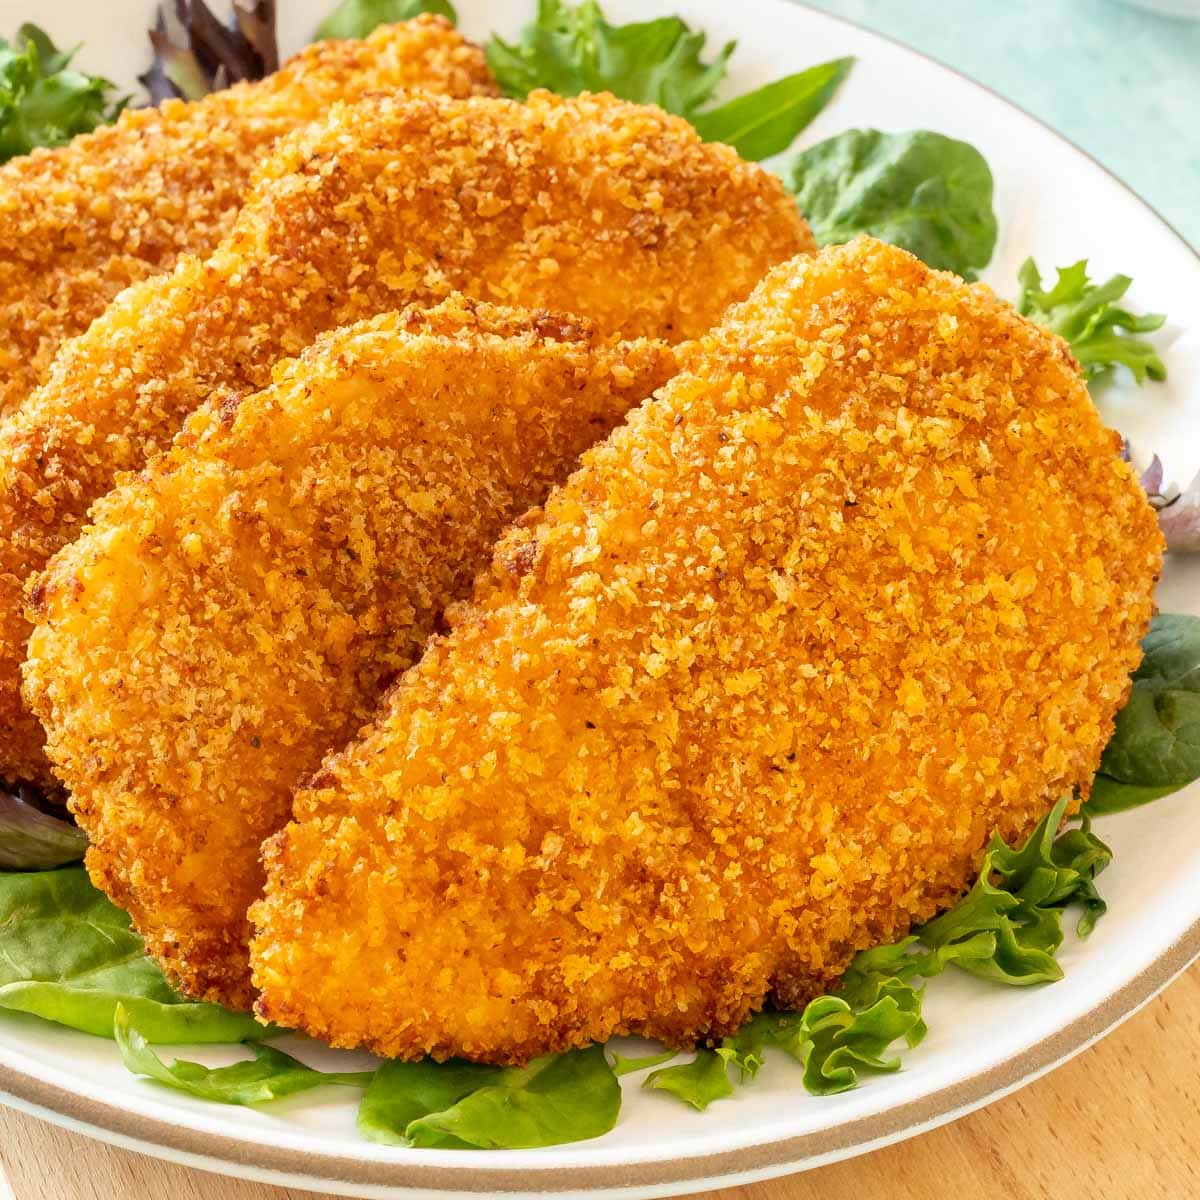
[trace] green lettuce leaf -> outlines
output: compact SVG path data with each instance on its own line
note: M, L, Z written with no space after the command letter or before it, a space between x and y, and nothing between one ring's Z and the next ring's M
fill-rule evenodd
M728 142L746 159L757 160L784 150L829 102L853 60L839 59L787 77L704 111L723 77L736 43L726 43L711 61L704 61L705 33L693 30L676 15L612 26L595 0L585 0L573 5L563 0L539 0L535 17L513 44L494 34L486 48L488 62L504 94L523 100L534 89L543 88L563 96L606 91L636 103L655 104L692 122L705 140Z
M366 1087L374 1072L346 1073L326 1073L311 1068L279 1050L259 1043L248 1043L254 1058L218 1069L181 1059L168 1066L151 1048L147 1038L133 1024L123 1005L117 1004L114 1016L113 1033L126 1067L131 1073L148 1077L166 1086L204 1100L233 1105L251 1105L278 1099L327 1084Z
M919 928L920 941L933 949L943 949L990 935L994 943L990 955L966 954L951 959L958 968L995 982L1019 986L1056 981L1063 975L1054 955L1063 941L1062 920L1064 911L1070 904L1081 904L1085 911L1078 925L1079 936L1088 935L1106 908L1095 886L1095 878L1111 861L1111 850L1092 833L1088 822L1054 839L1069 798L1063 796L1020 848L1012 849L997 835L993 835L974 887L955 907Z
M449 0L343 0L318 27L313 40L359 38L367 37L377 26L409 20L423 13L445 16L452 24L457 22L457 14Z
M486 48L487 60L504 94L523 100L533 89L543 88L567 97L586 91L607 91L636 103L656 104L668 111L687 117L711 99L736 43L727 43L711 63L701 60L706 35L692 31L682 19L672 16L617 26L607 23L596 0L585 0L575 5L559 0L539 0L535 17L512 45L494 34Z
M459 1062L387 1062L380 1068L363 1098L358 1123L362 1134L376 1142L448 1149L477 1148L532 1148L599 1137L615 1125L620 1105L620 1086L601 1046L540 1057L523 1068L506 1068Z
M1162 314L1135 314L1117 304L1132 283L1128 276L1116 275L1103 284L1093 284L1088 277L1086 259L1058 270L1056 286L1045 291L1042 278L1032 257L1024 262L1018 275L1021 289L1017 304L1019 311L1065 338L1089 382L1107 374L1118 364L1126 365L1140 385L1148 378L1159 381L1166 379L1166 368L1151 342L1133 335L1158 330L1166 320Z
M950 964L993 982L1012 984L1047 982L1062 976L1053 955L1062 941L1061 923L1064 910L1073 903L1083 907L1077 933L1086 936L1106 909L1094 879L1111 862L1111 850L1092 833L1088 820L1055 836L1068 800L1063 798L1015 850L996 835L988 847L977 883L958 905L900 942L858 952L834 993L813 999L800 1013L761 1011L718 1047L699 1050L692 1061L656 1071L645 1082L700 1110L734 1092L731 1071L742 1084L758 1076L770 1049L781 1050L804 1065L803 1086L814 1095L828 1095L858 1087L865 1076L900 1070L901 1059L892 1049L901 1042L912 1049L928 1032L922 1014L923 988L914 984L938 975Z
M662 1052L637 1058L629 1058L613 1051L611 1063L614 1074L619 1077L626 1074L639 1072L668 1062L679 1055L675 1050L667 1049Z
M969 280L991 260L998 234L993 205L993 179L985 158L971 145L928 131L889 134L876 130L849 130L800 152L785 170L785 178L821 245L845 242L864 232L908 250L934 268L950 270Z
M122 1004L130 1018L150 1041L163 1044L236 1042L266 1035L269 1030L248 1014L232 1013L212 1004L186 1001L175 992L156 963L146 955L141 939L130 927L129 917L93 887L81 866L56 870L0 874L0 926L4 931L3 952L0 956L0 1009L24 1012L101 1037L112 1037L116 1010Z
M690 1062L655 1070L646 1080L644 1087L665 1091L700 1111L704 1111L712 1101L732 1095L734 1088L728 1077L728 1058L714 1049L700 1048Z
M63 145L78 135L115 120L129 99L114 96L115 85L105 79L69 69L74 52L60 52L45 33L34 25L24 24L10 42L0 37L0 163L41 146L52 147Z

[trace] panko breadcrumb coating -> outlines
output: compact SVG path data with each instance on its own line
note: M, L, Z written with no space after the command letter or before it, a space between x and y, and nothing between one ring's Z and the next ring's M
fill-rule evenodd
M97 505L90 531L55 557L35 593L38 615L26 668L27 698L47 727L49 754L92 843L86 862L93 879L131 916L153 952L189 994L246 1009L250 1004L246 909L261 892L260 843L289 819L293 787L369 718L386 684L414 661L449 600L466 595L502 527L564 478L580 454L674 372L676 355L663 341L602 339L581 319L470 304L459 298L436 308L382 316L323 336L262 393L193 415L171 451Z
M868 238L780 266L694 350L682 373L630 417L536 513L500 543L492 574L390 695L372 728L328 762L297 800L294 823L266 845L267 895L252 912L259 1013L333 1042L411 1059L427 1053L511 1062L632 1031L677 1045L730 1033L774 992L792 1007L835 981L857 949L892 941L963 894L991 831L1022 836L1065 790L1086 791L1139 657L1162 547L1152 510L1095 411L1064 343L992 295Z
M525 104L493 99L456 100L408 92L337 108L328 120L286 140L265 167L229 238L207 262L185 258L174 271L126 290L84 334L63 348L45 385L0 427L0 775L45 776L41 730L19 702L18 672L29 630L21 615L23 581L77 533L89 504L168 441L195 406L263 387L277 359L301 351L322 331L414 302L431 304L457 289L484 300L569 311L594 319L600 332L681 340L706 331L730 301L744 297L770 266L812 245L811 236L779 180L720 145L706 145L683 119L600 95L564 100L542 93Z
M209 254L230 229L255 169L279 137L323 116L337 99L357 99L377 89L418 87L459 96L496 93L481 50L465 40L441 17L426 17L380 29L364 40L313 44L261 81L240 83L193 103L171 100L158 107L127 110L116 123L53 150L39 150L0 166L0 414L12 409L41 381L61 342L85 330L122 288L169 269L181 253Z

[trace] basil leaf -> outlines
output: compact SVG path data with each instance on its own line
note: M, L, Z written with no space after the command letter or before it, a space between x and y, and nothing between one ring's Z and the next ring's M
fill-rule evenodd
M457 23L457 13L449 0L343 0L319 26L314 35L314 40L364 38L379 26L409 20L425 12L442 16L453 24Z
M123 1005L118 1004L114 1014L113 1035L121 1052L124 1064L131 1073L148 1077L161 1084L204 1100L236 1105L250 1105L278 1099L327 1084L366 1087L374 1073L327 1073L310 1068L280 1050L257 1043L249 1043L254 1059L216 1069L178 1058L170 1067L152 1050L145 1036L133 1024Z
M1200 617L1180 614L1157 614L1143 643L1144 658L1134 675L1130 699L1116 717L1114 733L1101 757L1100 773L1120 783L1142 788L1177 790L1200 777ZM1089 811L1100 811L1099 807L1089 804Z
M38 870L58 867L81 860L88 844L86 835L72 822L44 811L35 804L36 789L22 783L11 787L0 784L0 870Z
M539 1058L522 1068L506 1068L454 1061L439 1064L426 1060L417 1063L387 1062L379 1069L360 1106L359 1129L372 1141L447 1149L476 1148L529 1148L590 1139L613 1128L620 1108L620 1087L600 1045Z
M786 170L784 176L821 245L848 241L863 232L907 249L934 268L952 270L969 280L991 260L997 237L997 224L993 208L993 179L985 158L971 145L926 130L894 134L870 130L848 130L799 153Z
M766 85L692 117L692 122L704 141L727 143L748 161L758 161L785 151L805 127L824 109L853 65L853 58L842 58L818 65Z
M1046 291L1033 258L1026 259L1019 272L1021 291L1016 305L1021 313L1053 330L1066 340L1089 382L1108 373L1117 363L1127 366L1140 385L1148 378L1160 381L1166 379L1166 368L1151 342L1130 335L1160 329L1166 318L1159 314L1135 314L1117 304L1132 283L1128 276L1117 275L1097 286L1088 277L1086 259L1058 270L1056 286Z
M130 928L129 917L92 886L83 868L70 867L52 871L0 874L0 926L4 931L4 952L0 957L0 1008L27 1013L98 1036L111 1037L116 1009L120 1004L147 1037L157 1043L235 1042L268 1032L249 1014L232 1013L212 1004L185 1001L173 990L157 963L146 955L141 938Z
M10 42L0 37L0 162L28 153L37 146L62 146L75 136L115 120L129 100L114 97L115 86L106 79L68 69L74 52L61 53L43 31L26 23Z

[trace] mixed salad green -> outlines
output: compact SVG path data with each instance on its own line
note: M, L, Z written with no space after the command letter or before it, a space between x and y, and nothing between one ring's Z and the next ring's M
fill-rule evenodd
M368 1072L321 1073L266 1042L285 1032L176 994L121 911L92 886L79 862L87 842L57 802L19 784L0 794L0 1006L115 1040L130 1071L196 1097L228 1104L258 1104L326 1084L362 1089L358 1128L374 1142L446 1148L535 1147L595 1137L614 1127L620 1108L619 1076L642 1072L645 1085L701 1110L753 1080L777 1051L802 1064L804 1086L816 1096L840 1092L901 1065L897 1045L917 1046L926 1033L921 1008L926 982L951 967L997 985L1026 986L1059 980L1064 912L1077 909L1076 933L1086 938L1106 911L1096 881L1113 855L1091 829L1091 817L1147 803L1200 779L1200 617L1159 614L1144 642L1145 657L1078 822L1062 823L1070 797L1063 797L1020 847L993 837L974 887L960 902L899 943L859 953L837 989L796 1012L761 1011L734 1035L679 1062L673 1050L633 1059L599 1046L542 1057L519 1069L460 1062L387 1062ZM534 18L515 42L492 36L487 59L505 94L521 99L537 87L568 95L596 89L663 107L688 119L705 139L727 142L751 160L783 154L830 100L852 69L852 59L833 59L719 104L713 100L735 46L730 42L705 59L705 35L674 16L613 26L595 1L538 0ZM903 246L933 265L971 278L991 261L997 236L991 169L974 147L936 133L854 129L802 150L778 168L823 245L866 232ZM115 118L125 103L104 79L79 74L41 31L25 25L11 44L0 40L0 159L57 144ZM1068 340L1090 384L1122 365L1140 382L1165 379L1165 366L1144 335L1162 326L1163 316L1135 314L1121 306L1129 278L1091 283L1085 261L1063 268L1048 291L1032 259L1020 270L1018 308ZM222 26L200 0L177 7L173 32L165 14L152 34L156 62L144 79L153 100L172 95L194 98L235 78L256 78L278 62L273 29L254 5L236 4L233 22ZM447 0L344 0L317 30L318 37L362 37L377 25L430 11L456 16ZM1165 491L1157 458L1142 479L1175 549L1200 549L1200 485ZM225 1068L160 1058L151 1045L243 1042L253 1056Z

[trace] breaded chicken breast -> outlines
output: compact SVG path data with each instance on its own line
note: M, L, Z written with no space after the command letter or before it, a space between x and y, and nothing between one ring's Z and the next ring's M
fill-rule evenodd
M496 92L482 53L440 17L420 17L410 22L381 28L365 40L313 44L262 81L238 84L193 103L171 100L157 108L128 109L117 122L55 150L40 150L0 166L0 414L11 410L41 381L61 342L85 330L124 286L171 268L180 253L209 254L229 231L255 169L280 136L322 117L338 99L357 99L374 90L413 87L460 96Z
M773 992L793 1006L835 982L857 949L895 940L964 893L991 832L1022 836L1064 791L1086 792L1140 653L1162 548L1154 517L1112 433L1103 427L1064 343L980 286L929 269L903 251L863 239L779 267L695 349L683 371L586 458L578 472L498 547L493 572L388 697L374 724L299 792L293 824L267 844L267 896L256 906L253 957L261 1014L333 1042L409 1059L428 1053L508 1063L632 1031L679 1045L732 1032Z
M264 169L229 238L209 260L185 259L174 272L129 289L57 358L47 383L0 427L0 775L45 776L40 727L19 703L18 672L29 630L21 615L23 581L77 532L89 504L109 489L119 471L139 468L150 453L167 445L185 416L204 400L216 402L264 386L277 359L298 352L322 331L413 302L434 303L456 288L482 299L569 311L594 319L599 330L678 341L704 332L731 300L744 297L770 265L812 245L811 236L779 181L722 145L705 145L684 120L602 95L563 100L542 93L525 104L495 99L455 100L409 93L341 107L326 121L287 141Z
M675 354L663 341L602 339L584 319L476 305L458 298L433 309L385 315L324 335L298 359L281 365L267 390L193 415L170 453L96 505L92 528L53 559L35 594L38 616L26 669L29 702L46 725L50 757L92 842L86 862L93 879L131 916L150 947L188 994L247 1009L250 1003L246 909L262 890L259 844L288 820L294 786L369 718L386 683L413 662L449 600L466 595L502 526L565 477L577 456L674 372Z

